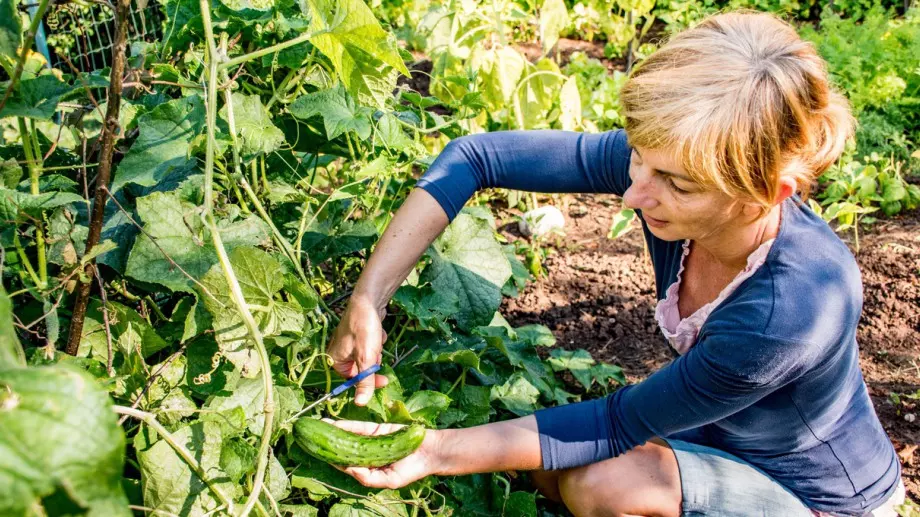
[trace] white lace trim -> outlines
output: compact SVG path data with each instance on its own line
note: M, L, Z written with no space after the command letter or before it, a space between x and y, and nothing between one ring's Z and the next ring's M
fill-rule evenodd
M689 316L681 320L678 308L678 294L683 272L685 268L685 260L690 251L690 240L685 240L682 247L683 251L680 260L680 264L676 280L668 287L665 297L656 304L655 317L663 333L675 350L682 355L688 351L696 342L699 331L711 312L724 300L736 290L738 286L757 271L764 263L775 239L770 239L761 244L755 251L748 256L746 267L723 289L715 300L704 305Z

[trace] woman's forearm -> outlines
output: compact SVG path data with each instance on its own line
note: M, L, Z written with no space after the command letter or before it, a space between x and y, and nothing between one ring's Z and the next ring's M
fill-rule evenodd
M371 301L379 310L386 306L393 294L406 278L421 256L434 239L445 229L449 222L447 215L436 200L425 190L417 188L411 192L390 223L371 256L355 287L353 297L363 297Z
M438 431L437 475L459 475L510 470L530 470L541 469L542 463L540 443L536 417L530 416L463 429L447 429Z

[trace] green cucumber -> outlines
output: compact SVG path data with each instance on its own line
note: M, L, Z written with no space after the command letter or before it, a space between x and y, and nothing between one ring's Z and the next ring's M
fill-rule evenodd
M388 465L409 455L421 445L427 431L424 426L417 424L410 425L390 434L370 436L353 433L321 420L306 417L297 420L294 425L294 435L296 443L311 455L334 465L347 466L378 467Z

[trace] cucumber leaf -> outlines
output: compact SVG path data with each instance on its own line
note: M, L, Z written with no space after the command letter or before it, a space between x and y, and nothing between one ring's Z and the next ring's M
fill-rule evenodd
M201 220L199 207L180 199L177 192L163 193L157 192L137 199L137 210L146 233L138 236L127 261L126 274L138 280L165 286L170 290L194 293L196 284L192 279L200 279L218 260L210 234ZM223 225L221 233L224 245L228 250L246 244L252 245L267 242L269 238L266 226L257 216ZM188 276L178 269L173 262L183 269Z
M204 480L200 479L170 445L147 426L143 426L135 437L134 444L140 466L144 505L161 513L189 515L202 515L216 510L221 504ZM230 498L240 496L240 487L221 469L220 462L223 438L220 426L216 422L204 421L182 427L172 433L173 438L192 454L208 477L210 482Z
M493 237L493 231L487 222L461 212L428 249L431 262L422 273L422 281L430 282L436 292L454 292L459 298L460 310L455 315L458 325L467 330L475 326L488 324L501 303L501 289L511 275L511 267L500 246Z
M31 515L36 506L44 506L49 510L59 511L65 506L82 515L102 517L131 515L121 481L125 458L125 439L107 394L88 374L70 367L56 366L0 369L0 487L0 515Z
M196 160L188 155L192 140L204 129L205 119L204 102L200 96L195 95L169 101L138 117L139 135L118 167L111 186L111 191L116 192L129 182L148 187L153 186L176 169L192 170L197 167Z
M275 298L286 282L284 272L279 262L266 252L250 247L239 247L230 252L228 257L244 297L264 337L276 336L285 333L299 335L303 330L305 319L300 305L295 301L286 301ZM260 371L254 347L243 319L235 307L229 285L219 264L214 264L201 280L201 284L211 295L201 292L203 303L212 316L216 339L221 348L223 355L240 368L246 377L253 377Z
M492 401L496 401L507 410L519 416L524 416L532 413L539 407L538 402L540 391L520 373L516 373L503 384L491 388L491 397Z
M365 104L382 108L385 96L390 94L395 84L395 75L380 70L386 66L407 76L409 72L400 56L395 42L380 25L370 8L361 0L306 0L306 6L312 16L310 30L318 34L310 40L313 45L328 57L346 89ZM379 83L380 78L384 78L383 82L392 84L388 89Z
M250 159L261 154L267 154L277 150L281 146L285 139L283 132L273 124L271 117L257 95L247 95L240 93L233 93L231 98L232 102L235 129L241 140L241 148L244 159ZM229 114L226 104L220 111L221 118L227 121Z

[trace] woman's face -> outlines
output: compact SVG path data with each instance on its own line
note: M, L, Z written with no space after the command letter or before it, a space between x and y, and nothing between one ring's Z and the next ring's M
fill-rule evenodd
M733 224L741 224L742 204L719 190L707 189L691 180L689 176L671 156L664 152L636 147L632 151L629 173L633 183L622 197L626 206L641 211L652 234L664 240L671 241L687 239L698 240L708 237Z

